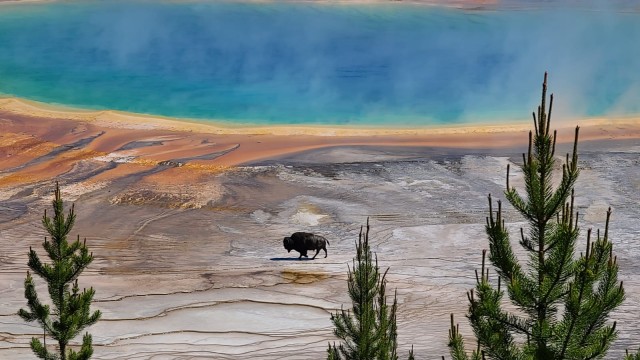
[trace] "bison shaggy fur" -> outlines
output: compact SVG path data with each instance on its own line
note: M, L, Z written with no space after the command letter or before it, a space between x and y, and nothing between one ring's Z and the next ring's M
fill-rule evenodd
M285 237L283 241L284 248L289 252L292 250L297 250L300 254L299 260L302 256L307 257L307 251L311 250L311 251L315 250L316 252L312 259L315 259L320 250L324 250L326 259L327 253L326 245L329 245L328 240L321 236L305 232L295 232L289 237Z

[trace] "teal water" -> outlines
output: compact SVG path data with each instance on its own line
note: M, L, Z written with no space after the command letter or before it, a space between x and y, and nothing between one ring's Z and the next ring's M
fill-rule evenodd
M44 102L94 109L111 109L184 118L260 124L329 124L407 126L528 119L538 100L543 71L550 71L550 87L556 94L555 114L562 116L626 115L640 113L640 13L600 7L583 9L557 7L532 10L467 11L397 3L386 5L340 5L300 3L131 1L92 1L0 6L0 93Z

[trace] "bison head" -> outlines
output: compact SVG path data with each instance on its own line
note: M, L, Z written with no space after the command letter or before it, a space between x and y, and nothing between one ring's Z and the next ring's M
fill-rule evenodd
M289 252L293 249L293 242L291 238L292 237L285 237L283 241L284 248Z

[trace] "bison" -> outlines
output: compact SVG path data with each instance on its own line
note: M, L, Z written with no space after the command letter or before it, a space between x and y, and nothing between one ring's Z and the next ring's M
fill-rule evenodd
M312 259L315 259L320 250L324 250L326 259L327 253L326 245L329 245L329 241L324 238L324 237L310 233L302 232L295 232L289 237L285 237L283 241L284 247L288 252L295 250L300 253L300 260L302 256L307 257L307 250L316 250L316 252Z

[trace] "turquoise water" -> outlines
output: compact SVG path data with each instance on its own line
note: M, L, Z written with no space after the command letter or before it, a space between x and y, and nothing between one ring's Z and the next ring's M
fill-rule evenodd
M0 93L46 102L95 109L111 109L167 116L264 124L331 124L405 126L528 119L538 100L543 71L550 71L550 87L556 94L555 113L562 116L626 115L640 113L640 14L608 8L576 9L557 7L532 10L466 11L396 3L387 5L339 5L303 3L180 2L162 1L92 1L0 6Z

